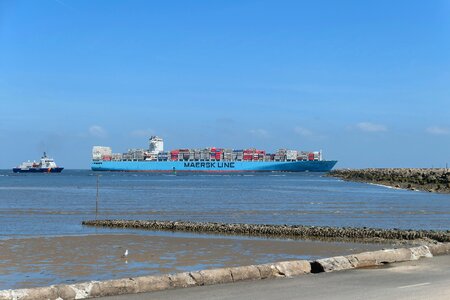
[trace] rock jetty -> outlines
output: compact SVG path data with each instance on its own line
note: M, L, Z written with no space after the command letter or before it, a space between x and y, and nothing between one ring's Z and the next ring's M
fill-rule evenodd
M450 230L444 231L420 230L380 229L373 228L333 227L310 226L294 225L275 225L230 223L200 222L176 221L136 220L91 220L82 222L83 225L104 227L125 228L132 228L150 230L179 231L186 232L245 235L249 236L288 237L311 239L337 239L371 241L376 241L391 240L402 241L427 240L431 242L450 242Z
M443 168L439 169L435 168L429 169L403 168L370 168L366 169L337 169L330 172L328 176L337 177L345 180L378 184L405 189L444 193L450 193L450 169Z

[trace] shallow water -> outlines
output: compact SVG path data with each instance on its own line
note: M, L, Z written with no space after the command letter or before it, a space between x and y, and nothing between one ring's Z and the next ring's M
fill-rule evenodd
M111 218L201 221L244 223L289 224L328 226L360 226L383 228L421 229L446 230L450 228L450 195L391 189L385 187L360 183L345 182L334 178L324 177L317 173L237 174L224 175L212 174L182 174L178 175L145 173L96 173L85 170L65 170L60 174L14 174L8 170L0 171L0 239L23 236L52 236L90 234L102 230L82 226L80 221L95 218L96 194L96 174L100 174L99 181L98 219ZM116 232L110 229L102 229L108 232Z

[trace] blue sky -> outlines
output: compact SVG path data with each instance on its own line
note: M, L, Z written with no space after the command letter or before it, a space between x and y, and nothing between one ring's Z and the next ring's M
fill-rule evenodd
M156 134L165 138L166 148L215 146L235 148L256 147L271 151L281 147L309 150L323 149L325 158L339 160L337 167L443 167L450 159L450 1L112 1L62 0L16 1L2 0L0 7L0 168L11 168L24 160L38 158L45 149L65 168L89 168L92 145L109 145L116 152L124 152L129 148L146 147L149 135Z

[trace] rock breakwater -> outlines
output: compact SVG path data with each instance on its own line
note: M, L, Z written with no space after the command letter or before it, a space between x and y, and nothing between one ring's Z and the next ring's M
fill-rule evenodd
M450 193L450 170L444 168L438 169L434 168L430 169L402 168L370 168L366 169L340 169L331 171L328 176L337 177L345 180L379 184L397 188L444 193Z
M104 227L123 228L132 228L150 230L179 231L184 232L227 234L254 236L270 236L291 237L309 239L346 239L368 241L375 241L392 240L401 241L428 240L431 242L450 242L450 231L416 230L384 229L369 228L337 227L306 226L298 225L275 225L253 224L231 223L199 222L173 221L141 220L91 220L82 222L83 225Z

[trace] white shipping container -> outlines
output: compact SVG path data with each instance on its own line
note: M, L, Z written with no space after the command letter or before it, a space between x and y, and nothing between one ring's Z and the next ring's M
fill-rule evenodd
M314 154L314 160L321 160L321 156L320 152L313 152Z
M296 150L287 150L286 153L286 158L289 160L296 160L298 155L298 151Z

